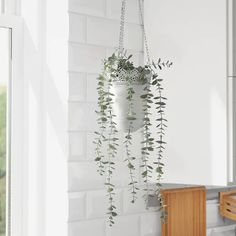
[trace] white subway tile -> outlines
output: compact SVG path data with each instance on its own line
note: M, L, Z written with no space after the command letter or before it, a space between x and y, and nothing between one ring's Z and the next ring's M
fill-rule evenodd
M87 217L90 218L107 217L106 212L107 214L107 209L109 205L108 201L107 192L104 190L100 190L102 191L93 191L87 192ZM114 199L115 203L114 203L117 208L116 211L119 215L121 212L121 205L122 199L121 190L116 190L115 193Z
M87 101L92 102L96 102L98 101L97 86L97 80L98 74L89 74L88 72L87 77Z
M235 225L228 225L230 226L217 227L212 230L211 236L235 236Z
M156 212L152 213L143 214L141 217L141 236L161 236L161 228L160 213Z
M86 209L85 193L70 193L69 196L69 221L76 221L81 219L85 219L86 217Z
M96 159L95 158L95 144L93 143L95 139L96 136L95 133L87 133L87 159L92 160Z
M71 71L86 72L94 73L98 73L101 71L102 67L102 61L106 56L106 49L102 47L87 45L73 43L69 43L69 70Z
M93 133L88 133L87 136L87 158L90 160L94 160L95 158L95 151L94 153L95 146L93 142L95 139L96 135ZM123 142L122 135L118 135L119 141L119 145L117 149L116 161L117 160L122 161L123 159ZM103 152L106 153L107 147L105 141L102 149Z
M69 134L69 159L70 161L85 160L86 158L86 137L85 133L81 132L72 132L70 133Z
M72 223L69 223L69 232L68 236L105 236L105 221L103 220L91 220L89 221L84 221Z
M212 229L207 229L206 236L212 236Z
M93 131L97 130L96 115L95 110L97 109L97 105L94 103L84 103L76 102L72 102L70 103L69 104L69 130L80 131L89 131L93 132Z
M119 23L120 22L107 19L98 18L94 17L88 17L87 22L87 42L91 44L99 45L109 47L118 47L119 33Z
M69 100L72 101L85 101L86 99L86 85L87 87L86 80L86 73L70 73L69 76Z
M216 198L216 200L208 200L206 206L206 220L207 226L208 228L217 226L218 225L224 225L224 221L222 217L220 215L219 206L219 202Z
M142 145L141 143L143 139L142 135L142 131L140 130L137 131L132 133L132 145L130 146L131 154L137 159L141 159L141 149ZM123 151L124 161L127 157L126 154L126 150L124 146ZM123 140L125 140L125 134L126 136L125 132L123 136Z
M129 0L128 2L127 0L126 13L126 21L129 22L140 24L139 7L138 1L136 0ZM120 19L121 9L121 1L117 0L107 0L107 16L111 18L118 19L118 20Z
M115 219L115 224L111 227L107 225L107 236L119 236L123 235L124 236L138 236L140 235L139 226L140 225L139 216L135 215L131 216L127 216L117 217Z
M69 184L69 192L74 192L84 190L100 189L104 188L104 178L99 175L97 171L97 167L96 163L92 161L93 162L74 162L68 163Z
M104 16L105 14L105 0L69 0L69 11L75 12L92 15Z
M119 33L119 22L111 20L92 17L88 17L87 22L87 42L90 44L100 45L106 47L118 47ZM124 41L124 45L126 49L130 49L140 51L144 50L143 49L143 42L142 29L140 25L132 24L126 24Z
M117 162L116 163L115 169L116 168L113 173L113 182L116 186L125 187L130 183L130 177L127 165L127 163L123 161ZM135 161L134 164L137 168L134 171L134 176L137 181L139 180L139 174L138 161Z
M127 31L126 36L124 40L124 42L125 48L135 50L142 51L143 49L143 34L141 26L132 24L127 24Z
M86 42L86 16L84 16L76 14L70 13L69 16L69 40L72 41L79 42L83 43Z
M99 176L97 172L97 166L95 162L91 161L87 162L73 162L69 163L69 190L72 191L77 191L85 189L89 189L89 190L94 188L96 189L105 187L104 186L104 177ZM127 164L122 161L118 161L117 163L116 161L116 168L113 173L113 177L112 180L115 185L121 187L127 187L130 181L130 178L127 166L125 165ZM137 167L134 173L135 177L138 181L139 176L139 172Z
M141 189L137 191L137 195L138 199L134 202L136 203L131 203L132 197L132 196L129 189L127 187L123 192L123 210L125 214L137 213L141 212L145 212L146 210L146 206L145 199L143 197L144 193L142 189Z

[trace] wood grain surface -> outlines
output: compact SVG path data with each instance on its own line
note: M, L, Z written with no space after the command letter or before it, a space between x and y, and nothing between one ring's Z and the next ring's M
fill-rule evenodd
M162 191L164 202L166 206L167 216L165 224L162 224L162 236L206 236L206 194L205 187L201 186L197 187L174 189L164 190Z

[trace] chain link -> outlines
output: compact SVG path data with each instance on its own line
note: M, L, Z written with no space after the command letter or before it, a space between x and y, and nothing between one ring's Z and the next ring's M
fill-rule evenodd
M124 48L124 36L125 24L125 20L126 4L126 0L122 0L121 13L120 24L120 28L119 43L119 53L121 54L123 52Z
M144 23L144 19L143 15L144 9L143 4L143 0L139 0L139 9L141 21L141 26L143 30L143 34L144 44L146 52L147 60L148 64L151 64L150 55L148 44L146 32Z
M121 12L120 25L119 45L119 52L120 54L123 52L124 48L124 39L125 21L126 4L126 0L122 0ZM138 0L139 2L139 11L141 23L141 27L142 27L144 43L147 59L148 64L152 63L151 62L150 58L150 54L148 44L147 37L144 24L144 19L143 15L144 9L143 4L143 0Z

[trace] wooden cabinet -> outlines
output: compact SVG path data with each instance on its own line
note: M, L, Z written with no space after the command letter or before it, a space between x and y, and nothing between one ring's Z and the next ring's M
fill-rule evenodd
M232 190L234 191L230 191L222 192L220 194L220 212L222 216L231 220L236 221L236 190Z
M162 236L206 236L206 194L205 187L192 187L190 188L183 188L164 190L162 191L167 213L166 223L162 225Z

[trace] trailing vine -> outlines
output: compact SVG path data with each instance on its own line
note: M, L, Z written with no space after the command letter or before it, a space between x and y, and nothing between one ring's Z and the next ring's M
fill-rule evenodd
M164 200L160 191L162 186L161 183L163 172L164 163L162 161L163 156L163 152L165 148L166 143L164 140L165 132L165 128L167 128L167 120L165 117L165 113L164 113L166 106L166 102L167 98L162 95L163 88L161 82L162 84L163 79L159 78L158 74L157 73L157 69L162 70L163 67L171 67L172 63L173 62L166 61L168 62L163 62L159 59L157 64L156 65L153 61L152 65L154 69L150 68L152 69L152 86L154 86L157 93L157 95L153 98L154 100L157 119L156 117L157 126L156 124L157 134L155 142L157 143L156 151L157 149L157 159L153 162L157 176L156 179L156 189L155 193L160 203L161 213L161 218L163 222L164 223L165 223L166 217L166 212L164 202Z
M106 179L105 184L108 195L108 200L109 204L107 213L108 215L108 222L111 227L114 223L114 217L117 216L116 209L114 202L114 198L115 194L114 189L114 185L112 182L112 176L115 164L115 157L117 153L117 149L118 143L116 124L114 121L115 114L113 112L113 98L114 94L112 93L113 79L115 75L115 71L112 66L115 61L115 55L103 61L104 69L102 74L98 76L98 84L97 88L98 96L98 111L96 111L98 117L97 122L99 126L99 131L95 131L96 137L94 142L95 144L95 153L96 157L95 160L98 164L98 172L102 175L106 174ZM102 151L104 146L107 151L106 156Z
M95 152L96 156L95 160L98 164L98 171L100 175L104 175L105 172L104 167L105 169L104 162L104 155L102 152L102 145L106 138L105 136L105 132L107 120L107 116L106 112L107 108L106 95L105 90L106 78L103 73L97 78L98 82L98 88L97 86L98 97L98 106L99 110L95 112L98 114L97 122L100 130L95 132L96 136L94 143L95 145Z
M125 141L124 141L126 152L126 157L125 161L127 162L127 166L129 170L130 180L129 186L131 187L130 189L132 198L131 203L135 203L135 202L137 199L137 192L139 189L137 186L138 183L134 176L135 166L133 162L135 159L135 158L131 153L130 147L132 144L132 135L131 131L133 127L133 121L137 120L136 119L136 114L133 110L133 95L135 92L132 85L132 81L128 79L127 80L127 93L128 109L127 120L129 123L128 131L125 137Z
M118 138L116 138L116 133L118 132L116 128L116 124L113 119L115 116L113 113L113 107L112 109L113 101L112 96L114 96L115 95L111 93L112 82L112 78L111 75L108 81L108 87L107 98L108 106L107 110L108 114L108 136L106 140L107 142L107 152L108 156L107 167L107 174L106 181L105 185L107 186L108 197L109 201L109 205L107 214L109 215L108 219L111 227L113 223L114 225L114 221L113 217L117 216L116 209L115 211L116 208L114 204L114 194L115 196L114 190L114 186L111 181L115 163L114 159L117 153L117 149L118 143L117 145Z
M135 67L131 59L132 55L128 56L123 52L118 54L114 54L103 62L103 73L97 78L98 84L97 88L98 96L98 101L97 122L100 130L95 132L96 136L95 141L95 160L98 165L98 172L102 175L106 176L105 184L109 203L107 214L110 227L114 224L114 219L117 215L116 208L114 201L115 191L115 187L112 181L113 172L115 168L117 149L119 145L118 132L117 125L115 121L116 115L114 112L114 102L115 104L113 89L115 83L119 82L123 82L126 87L126 97L128 110L126 117L128 126L125 137L124 144L126 155L126 161L130 177L129 185L132 198L131 203L136 202L139 183L136 179L135 174L135 162L136 158L131 151L131 147L134 143L132 132L137 115L134 109L134 103L139 101L134 101L135 90L134 85L135 84L143 87L143 91L140 95L140 102L142 102L143 118L143 137L141 153L142 154L141 175L145 185L144 189L145 193L145 200L147 200L149 195L156 194L161 204L162 218L165 218L165 213L163 199L160 191L164 165L162 160L166 142L164 138L167 125L167 120L165 117L166 99L163 95L162 79L159 78L158 71L165 67L169 67L173 64L169 61L163 62L159 59L157 63L148 64L142 67ZM154 173L156 176L155 190L150 184L153 179ZM152 123L151 116L153 116L153 107L155 110L155 123ZM151 163L151 158L154 154L155 160ZM153 133L153 127L157 130ZM135 71L135 78L132 76Z
M153 100L152 101L153 95L151 89L151 80L150 78L146 80L146 84L144 88L144 94L140 95L143 103L143 111L144 115L143 122L143 139L142 144L143 146L141 150L142 156L142 165L140 166L142 169L142 177L146 187L145 188L144 190L146 194L145 195L146 202L151 191L149 184L150 180L152 176L153 168L150 164L150 163L149 159L151 154L154 150L154 139L152 136L151 130L150 129L151 125L150 116L151 115L150 111ZM149 66L145 66L143 73L145 77L145 74L150 74Z

